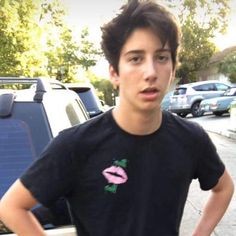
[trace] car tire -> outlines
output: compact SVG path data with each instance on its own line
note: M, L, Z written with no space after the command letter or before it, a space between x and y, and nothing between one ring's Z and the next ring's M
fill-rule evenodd
M222 116L224 112L218 112L220 111L216 112L218 111L212 113L216 116Z
M200 101L196 102L192 105L191 110L191 112L193 117L199 117L203 115L204 113L204 112L200 110Z
M182 113L177 113L177 115L183 118L185 118L187 115L187 113L186 113L180 112Z

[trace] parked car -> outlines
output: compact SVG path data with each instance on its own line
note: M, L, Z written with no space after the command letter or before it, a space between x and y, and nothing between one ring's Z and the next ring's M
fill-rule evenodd
M201 102L200 105L200 110L203 112L213 112L213 114L217 116L221 116L222 114L230 112L229 111L231 102L236 98L236 87L233 87L226 91L222 96L210 99L206 99Z
M0 164L1 168L0 175L0 199L10 186L38 157L48 143L62 130L77 124L82 123L89 119L88 115L81 100L76 93L68 89L62 84L56 81L47 81L43 79L21 78L0 78L0 88L6 87L9 89L0 89ZM53 211L58 212L60 209L54 206L54 210L50 209L50 213L53 213L57 218L53 223L60 225L59 221L62 222L61 218L61 214L54 214ZM0 234L5 233L6 228L0 223ZM70 217L66 207L63 205L63 213L68 215L64 217ZM10 88L11 86L25 88L20 90L14 90ZM45 228L48 223L46 219L40 219L41 223L45 221ZM35 209L31 211L37 216L39 211ZM60 207L65 203L60 203ZM43 209L39 207L36 209Z
M88 83L67 83L64 85L71 90L75 91L79 96L84 104L89 114L90 118L91 118L103 113L105 111L105 107L103 106L103 102L101 101L100 100L96 94L95 89L92 84Z
M216 81L210 80L212 81L203 81L180 85L175 89L174 93L171 97L170 105L169 110L174 113L182 117L186 117L190 112L194 117L198 117L202 115L203 115L203 111L200 110L200 104L202 100L219 96L225 92L225 91L231 87L231 85L227 83Z
M172 90L168 92L167 93L164 97L161 103L161 109L164 110L168 111L170 106L170 101L172 94L173 96L174 91Z

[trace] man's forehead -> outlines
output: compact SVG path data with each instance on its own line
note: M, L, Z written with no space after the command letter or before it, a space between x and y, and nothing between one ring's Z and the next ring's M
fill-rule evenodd
M168 42L163 42L163 38L158 35L157 32L154 31L148 27L149 28L137 28L129 34L123 46L123 48L128 47L135 47L145 48L151 45L155 45L156 44L157 49L164 49L162 48L168 49L169 47Z

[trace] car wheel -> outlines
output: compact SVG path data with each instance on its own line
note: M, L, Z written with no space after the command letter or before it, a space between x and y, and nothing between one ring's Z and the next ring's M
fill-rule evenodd
M194 118L195 117L199 117L203 115L204 113L204 112L200 110L200 102L196 102L192 105L191 110L191 112Z
M182 113L184 112L180 113L177 113L177 115L183 118L185 118L187 115L187 113Z
M216 112L218 111L212 113L216 116L223 116L221 115L225 112Z

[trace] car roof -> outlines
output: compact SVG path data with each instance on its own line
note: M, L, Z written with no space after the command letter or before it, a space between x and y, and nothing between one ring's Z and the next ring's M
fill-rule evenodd
M28 77L0 77L0 85L23 85L27 87L27 89L5 89L3 86L3 89L0 89L1 93L17 93L17 96L25 97L25 99L30 100L29 96L31 95L32 96L32 100L37 101L42 101L45 93L50 91L50 92L54 90L60 90L69 91L69 90L64 84L57 80L49 78L43 77L34 78Z
M69 88L78 88L76 87L81 88L93 88L93 85L91 83L87 82L75 82L73 83L64 83L65 86Z
M59 89L61 90L56 90L46 91L43 96L45 97L43 98L51 97L55 100L65 100L68 98L79 98L79 97L74 91L70 90L63 90ZM35 90L33 89L25 89L23 90L12 90L12 92L15 96L15 101L17 102L22 101L35 101L34 98ZM44 98L43 101L45 100Z
M185 84L181 84L177 86L177 90L179 88L187 87L191 87L199 85L207 84L212 83L220 83L225 84L229 86L231 86L231 83L223 81L215 80L207 80L205 81L199 81Z

